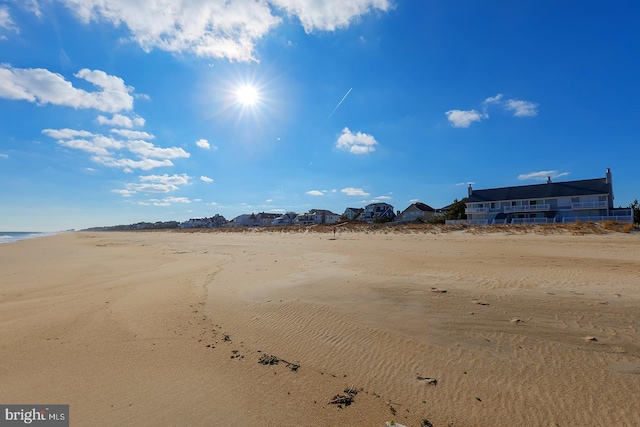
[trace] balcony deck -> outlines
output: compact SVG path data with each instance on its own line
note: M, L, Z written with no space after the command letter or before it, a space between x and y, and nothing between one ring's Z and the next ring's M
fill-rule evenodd
M584 202L572 203L571 206L572 210L580 210L601 209L606 209L607 207L607 202L605 201L599 201L597 202Z
M504 213L525 212L540 212L547 211L551 210L550 204L536 204L534 205L507 206L504 207Z

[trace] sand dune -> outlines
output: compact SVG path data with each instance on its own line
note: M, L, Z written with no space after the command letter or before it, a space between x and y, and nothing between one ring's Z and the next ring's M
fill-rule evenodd
M292 426L384 426L387 420L418 427L425 418L435 426L594 425L640 425L640 340L638 317L640 310L640 235L636 233L574 234L448 232L404 233L339 230L336 240L330 228L320 233L70 233L0 246L0 403L70 403L71 425L114 426L196 426L239 425ZM337 395L354 397L350 406L328 403ZM266 353L279 359L279 364L263 365L258 361Z

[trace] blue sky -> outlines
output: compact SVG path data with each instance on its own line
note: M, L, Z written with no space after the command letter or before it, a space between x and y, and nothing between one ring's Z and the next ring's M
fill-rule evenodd
M635 1L535 1L285 0L0 0L0 230L51 230L152 221L178 220L223 214L228 220L242 213L297 211L322 208L342 213L346 207L361 207L373 201L386 201L401 211L417 199L436 208L466 196L468 182L477 189L537 183L551 175L555 181L601 178L612 168L616 205L626 206L640 196L638 171L640 123L640 4Z

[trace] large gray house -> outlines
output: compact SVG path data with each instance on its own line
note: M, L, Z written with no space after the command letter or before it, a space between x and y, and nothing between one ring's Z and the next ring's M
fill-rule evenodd
M585 180L558 182L552 182L550 178L542 184L475 190L469 185L465 211L471 224L543 223L611 220L622 222L633 222L633 214L631 209L614 209L614 197L611 170L607 169L605 177Z

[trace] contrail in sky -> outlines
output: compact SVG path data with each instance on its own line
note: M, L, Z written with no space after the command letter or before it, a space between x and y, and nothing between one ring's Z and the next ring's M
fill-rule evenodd
M344 96L331 113L327 118L325 121L326 121L331 117L344 101L350 93L351 92L353 88L350 88Z

